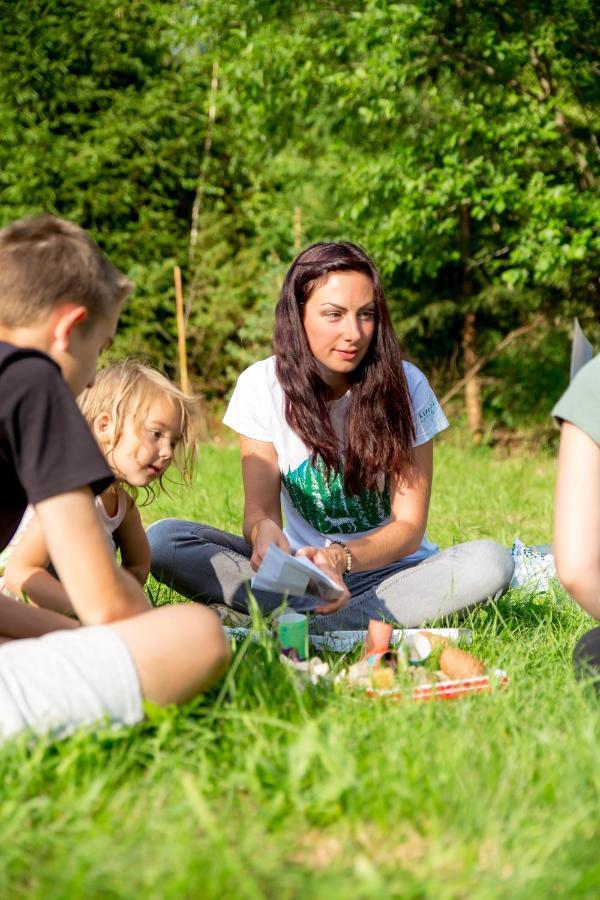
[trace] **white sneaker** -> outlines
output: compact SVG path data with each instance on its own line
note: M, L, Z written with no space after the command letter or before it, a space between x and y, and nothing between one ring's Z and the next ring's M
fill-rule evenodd
M210 604L210 609L216 612L224 625L232 627L241 627L245 628L250 627L251 621L251 617L230 607L223 603Z

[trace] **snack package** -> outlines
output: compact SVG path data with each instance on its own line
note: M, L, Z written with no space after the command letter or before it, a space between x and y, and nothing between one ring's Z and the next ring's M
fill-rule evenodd
M395 646L389 646L393 633L391 627L380 622L370 623L365 638L363 654L359 660L336 674L318 656L302 662L282 655L283 662L313 684L322 678L333 680L336 684L364 691L369 697L387 700L431 700L454 699L474 693L489 692L508 683L507 673L500 669L487 670L484 662L455 644L459 634L432 632L434 631L409 629Z
M484 662L465 650L453 645L449 636L436 634L425 629L405 636L398 646L384 652L366 654L348 670L347 679L350 686L365 688L368 696L389 699L437 700L457 698L472 693L488 692L499 686L505 686L508 681L506 673L501 670L487 670Z

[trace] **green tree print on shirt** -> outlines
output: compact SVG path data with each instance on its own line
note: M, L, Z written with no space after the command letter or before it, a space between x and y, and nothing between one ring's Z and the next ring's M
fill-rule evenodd
M343 471L335 473L328 482L324 462L319 457L314 467L307 458L297 469L281 476L293 505L306 521L322 534L349 534L366 531L383 523L389 516L391 511L388 480L386 476L383 492L364 491L357 495L346 495L343 482Z

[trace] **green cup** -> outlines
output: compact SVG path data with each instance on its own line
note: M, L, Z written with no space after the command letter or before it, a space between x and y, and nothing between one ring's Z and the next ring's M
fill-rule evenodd
M282 651L287 654L292 650L296 651L299 659L304 660L307 655L308 633L308 621L306 616L296 612L288 611L276 617L278 639Z

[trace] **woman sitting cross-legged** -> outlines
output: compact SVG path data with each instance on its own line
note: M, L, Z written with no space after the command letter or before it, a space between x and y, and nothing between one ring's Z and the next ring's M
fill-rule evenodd
M312 630L365 628L370 617L414 627L501 595L511 580L513 565L509 552L490 540L473 541L441 550L426 539L426 528L432 478L433 436L448 426L446 419L424 375L414 365L403 362L376 267L362 249L350 243L315 243L297 256L287 275L276 310L273 356L252 365L240 376L223 421L240 435L245 504L242 538L205 525L173 519L159 521L149 528L153 575L188 597L204 603L223 603L240 611L247 610L247 584L272 543L287 553L304 555L346 587L342 597L332 603L292 597L289 602L297 609L313 608ZM266 613L281 604L281 596L257 591L258 604Z

